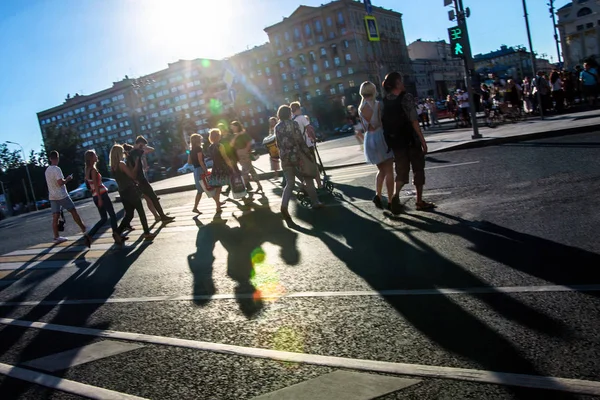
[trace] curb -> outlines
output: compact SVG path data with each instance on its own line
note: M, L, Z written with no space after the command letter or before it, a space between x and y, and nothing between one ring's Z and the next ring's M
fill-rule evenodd
M594 125L582 126L552 131L547 131L535 133L526 133L506 137L474 139L465 143L453 145L452 144L446 147L428 152L430 154L469 149L525 141L584 133L596 131L600 129L600 124ZM170 194L195 190L195 184L175 187L156 190L155 193L158 195ZM356 166L365 165L367 162L357 162L347 164L328 166L325 167L326 170L331 170ZM263 172L258 174L259 180L265 180L275 178L275 172ZM119 202L121 197L117 196L114 201Z

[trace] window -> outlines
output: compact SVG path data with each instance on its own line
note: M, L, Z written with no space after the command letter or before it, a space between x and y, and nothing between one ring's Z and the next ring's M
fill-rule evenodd
M92 104L88 105L88 110L91 110L96 108L96 104Z
M275 41L276 46L279 46L280 44L280 36L278 35L276 35L274 39Z
M343 47L345 48L349 48L349 42L346 40L344 40L343 43Z
M586 28L593 28L594 24L592 23L587 23L586 26Z
M320 89L316 89L315 91L315 95L318 96L322 95L321 94L321 90Z
M290 91L289 90L288 86L286 85L283 86L283 91L286 92Z
M328 18L327 16L326 21L327 26L332 26L332 20L329 16Z
M336 94L336 89L333 87L331 87L330 90L330 94Z
M341 93L343 93L344 89L344 85L341 83L339 83L338 86L338 91Z
M320 20L317 20L315 23L315 29L317 33L321 33L322 31L322 25Z
M339 24L344 24L344 17L342 12L338 12L337 19L337 20Z
M280 68L284 68L285 66L284 62L283 61L279 61L279 66Z
M353 72L354 72L352 67L348 67L348 74L353 74Z
M313 73L317 73L319 72L319 68L317 64L313 64L312 67Z
M340 77L342 77L342 73L341 70L337 70L336 72L336 76L339 78Z
M265 74L268 76L270 76L271 72L269 67L265 67Z
M262 109L260 105L257 105L257 111L258 113L262 112Z
M310 61L314 62L316 60L315 53L312 51L309 52L309 57Z
M328 82L331 78L330 74L326 74L325 77L325 78Z
M340 58L339 57L335 57L334 60L334 65L336 66L340 66L341 64Z
M301 35L300 33L300 29L297 27L295 27L294 30L294 35L295 39L299 39Z
M590 8L586 7L585 7L581 9L577 12L577 17L582 17L587 15L592 14L592 10Z
M582 31L584 29L584 25L578 25L577 27L577 31Z
M300 88L299 84L297 82L295 83L294 84L294 88L295 90L299 90Z
M284 33L284 37L286 41L289 41L290 40L290 36L288 32L287 31Z
M345 54L345 60L347 61L351 61L351 54L347 53L349 54Z
M309 86L309 80L307 79L304 80L304 85L305 87Z
M294 68L295 66L295 62L293 58L291 56L288 60L288 65L289 63L290 68Z
M320 83L320 79L318 76L314 78L315 83L318 84Z
M304 27L304 31L306 36L310 36L311 33L311 29L309 24L306 24Z
M330 68L330 64L328 60L325 60L324 63L324 68L328 69Z
M327 55L326 49L323 47L320 48L320 53L321 57L323 57Z
M319 35L318 37L318 41L321 43L324 42L324 38L323 35Z
M353 80L350 80L349 82L349 86L351 87L355 87L355 84Z
M304 64L306 60L305 56L302 54L301 54L298 56L301 62L302 63Z
M257 76L262 76L262 70L258 69L260 70L257 70Z
M283 81L286 81L287 79L287 75L284 73L282 73L281 76Z
M297 49L299 49L299 50L303 48L303 43L301 42L297 42L296 45Z
M273 83L271 78L268 78L268 84L270 87Z

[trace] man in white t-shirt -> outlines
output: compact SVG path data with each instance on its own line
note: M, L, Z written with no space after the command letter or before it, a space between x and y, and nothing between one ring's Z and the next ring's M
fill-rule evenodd
M49 193L49 197L53 219L52 225L54 237L54 243L58 244L69 240L65 237L59 236L58 224L61 208L70 212L74 220L81 229L87 247L91 246L91 240L86 231L86 227L79 215L72 200L67 192L65 184L73 179L73 174L64 179L62 171L58 166L59 160L59 155L57 151L52 151L49 156L50 166L46 169L45 174L46 181Z
M301 105L299 102L292 102L290 106L293 116L293 120L297 122L305 138L306 143L316 163L315 145L316 139L314 128L311 124L309 118L305 115L302 114ZM322 181L319 175L316 179L317 184L317 188L322 189Z
M471 126L470 113L470 109L469 96L467 92L460 90L457 98L463 121L465 126Z

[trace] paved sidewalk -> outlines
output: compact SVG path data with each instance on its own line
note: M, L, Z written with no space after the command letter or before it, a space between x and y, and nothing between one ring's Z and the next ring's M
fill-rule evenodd
M509 123L494 128L480 127L481 139L472 139L472 129L455 129L449 128L449 124L445 124L440 128L431 128L424 133L428 143L429 153L433 153L464 149L557 136L587 132L600 129L600 110L589 111L545 117L544 121L537 117L513 124ZM355 165L364 164L364 157L353 135L328 140L318 145L319 153L326 168L335 169ZM194 190L192 173L152 183L157 194L164 194L190 190ZM254 165L262 179L269 179L272 175L268 155L261 155Z

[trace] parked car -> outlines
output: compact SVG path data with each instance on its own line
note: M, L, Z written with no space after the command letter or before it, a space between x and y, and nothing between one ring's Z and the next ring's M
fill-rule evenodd
M335 128L334 133L337 135L343 134L354 133L354 128L352 125L348 124L345 125L341 127Z
M186 163L176 171L179 174L184 174L189 173L194 171L194 166L191 164ZM212 168L213 164L212 158L206 157L204 161L207 168Z
M36 200L36 205L39 210L43 209L50 208L51 205L49 200L42 199L37 201Z
M102 180L103 183L109 192L115 192L118 190L118 186L117 182L113 179L111 178L107 178L103 177Z
M87 189L86 183L82 183L79 187L69 192L69 196L74 200L79 200L84 199L90 196L91 192Z

